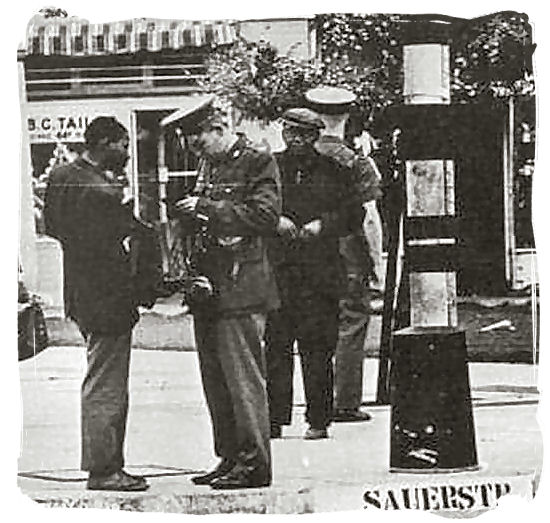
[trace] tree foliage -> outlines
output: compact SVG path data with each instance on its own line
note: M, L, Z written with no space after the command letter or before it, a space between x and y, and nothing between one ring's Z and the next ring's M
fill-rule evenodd
M39 13L42 17L47 18L66 18L68 17L68 13L64 9L51 6L47 7L43 7L45 8L40 9Z
M244 117L258 118L267 121L277 118L286 107L303 103L303 92L312 85L317 85L318 71L316 65L296 61L286 56L277 54L276 50L267 44L262 43L256 44L240 39L227 49L214 51L207 60L207 78L202 84L206 90L217 94L241 112Z
M506 98L512 96L534 96L534 80L532 62L532 55L534 48L530 26L526 15L510 12L503 12L482 19L469 25L462 34L456 36L453 63L452 80L453 96L458 100L488 98Z
M227 49L217 49L207 61L208 77L203 86L208 90L215 92L232 104L246 117L259 118L266 121L275 119L288 107L304 104L303 94L308 89L322 84L347 88L358 96L352 115L367 125L375 119L385 107L402 101L403 72L402 68L403 18L399 15L370 15L332 14L318 16L316 20L318 37L318 56L310 62L295 60L291 52L286 56L280 55L266 42L252 43L240 40ZM533 49L527 16L514 13L498 13L492 16L465 24L457 24L458 32L454 36L452 48L451 81L453 101L477 100L485 98L501 98L511 96L533 96L534 84L530 57Z

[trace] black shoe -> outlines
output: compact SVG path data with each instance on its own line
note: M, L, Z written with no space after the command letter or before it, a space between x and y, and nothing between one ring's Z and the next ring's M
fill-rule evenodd
M278 439L282 437L282 426L277 424L271 424L270 429L270 438L273 439Z
M256 469L237 464L233 469L226 474L217 478L210 483L211 488L218 490L226 490L267 487L271 484L271 479L270 474L267 474L264 469Z
M332 420L335 422L363 422L370 421L372 418L370 414L359 409L335 409Z
M233 461L226 459L222 459L222 460L215 469L208 473L191 478L191 481L196 485L209 485L215 479L226 474L233 468L235 464Z
M326 428L319 428L309 427L306 431L303 438L305 440L310 440L327 439L328 437L328 432Z
M118 471L106 476L99 476L91 474L87 482L87 490L94 490L113 491L134 492L143 491L148 490L149 486L144 477L131 475L122 470Z

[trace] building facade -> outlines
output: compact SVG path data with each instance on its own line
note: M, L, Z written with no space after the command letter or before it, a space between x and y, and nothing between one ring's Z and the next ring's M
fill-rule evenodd
M40 295L51 309L62 309L62 274L61 251L56 241L44 235L41 213L42 200L49 172L57 164L68 161L81 151L86 124L98 116L114 116L128 129L130 138L130 159L127 169L128 186L135 198L135 212L153 216L158 208L158 147L159 123L162 118L185 105L189 99L200 91L200 80L205 74L205 59L213 49L230 44L235 40L237 28L232 22L196 22L144 19L102 24L90 24L83 20L71 18L43 18L37 15L29 23L25 45L18 53L23 131L23 151L22 180L24 187L31 185L33 192L22 191L22 197L31 198L35 221L29 224L29 216L22 214L20 261L25 281L30 289ZM173 139L164 145L166 164L172 177L184 181L195 173L196 159ZM22 202L22 210L29 207L29 202Z
M212 50L232 43L239 35L249 41L268 42L282 53L300 61L317 59L319 31L315 18L246 20L238 22L188 22L176 20L139 19L105 24L91 24L76 18L43 18L37 15L29 23L26 42L18 54L23 125L22 202L21 266L30 288L42 296L51 307L61 307L61 253L55 241L43 235L40 213L41 199L49 171L56 163L67 161L82 148L83 134L88 122L98 115L115 116L130 132L131 157L127 170L129 187L135 197L136 212L154 220L158 209L158 154L159 122L166 115L180 108L201 90L200 82L206 73L205 60ZM464 256L467 277L463 279L465 292L498 293L525 288L536 280L534 244L531 221L531 187L534 153L534 104L524 103L497 110L485 107L488 118L483 130L492 146L483 152L467 147L467 133L457 189L465 192L457 196L466 202L463 217L463 242L472 256ZM163 147L164 160L169 172L169 188L183 193L192 183L197 159L170 136ZM283 147L277 126L248 121L241 123L240 129L258 141L266 140L275 151ZM479 220L490 220L491 241L479 234ZM487 216L478 211L484 202L467 198L468 194L483 195ZM475 121L467 118L460 125L475 127ZM478 161L490 157L492 162ZM36 220L28 219L34 213Z

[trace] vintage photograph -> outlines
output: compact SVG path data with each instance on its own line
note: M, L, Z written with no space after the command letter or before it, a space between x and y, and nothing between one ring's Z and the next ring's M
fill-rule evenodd
M310 16L269 18L207 18L140 18L87 20L74 8L44 7L29 19L17 56L21 126L17 327L21 410L17 485L23 494L44 507L197 514L300 514L360 510L375 514L407 510L465 517L490 512L507 495L533 500L539 486L543 452L537 413L539 402L539 282L533 226L533 183L537 150L536 43L528 11L488 11L476 17L385 12L383 4L362 13L321 12Z

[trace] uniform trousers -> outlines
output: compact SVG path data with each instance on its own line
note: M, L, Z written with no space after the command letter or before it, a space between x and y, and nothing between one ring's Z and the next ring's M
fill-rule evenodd
M376 205L376 201L370 201L365 204L368 211L363 222L363 232L367 241L368 249L368 253L372 264L371 279L369 287L372 290L383 292L385 276L384 271L382 254L383 250L383 232L382 221Z
M266 354L268 373L268 393L271 423L277 425L287 425L291 423L294 363L293 348L296 341L301 363L306 401L306 421L314 428L325 428L331 423L333 400L333 358L338 336L338 295L323 292L322 286L309 286L300 278L285 278L284 273L277 273L277 280L281 293L281 309L269 314L266 330Z
M362 400L363 382L364 348L370 316L370 297L365 278L349 273L347 294L340 301L340 317L338 337L338 342L335 355L335 409L355 410L359 408Z
M87 335L87 371L81 389L81 469L96 475L108 475L123 468L124 464L123 450L128 412L128 382L131 346L131 330L119 335L109 335L93 333Z
M265 474L267 478L271 478L271 458L268 409L265 374L265 358L262 339L265 328L265 316L261 314L242 314L229 317L215 317L206 313L199 313L194 315L195 334L204 391L211 418L215 451L216 455Z

